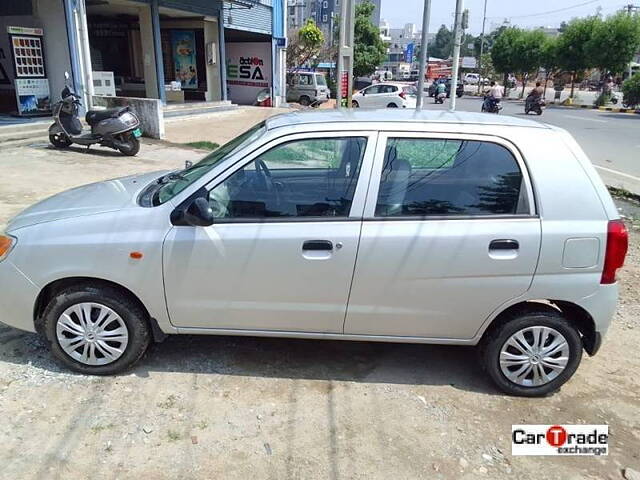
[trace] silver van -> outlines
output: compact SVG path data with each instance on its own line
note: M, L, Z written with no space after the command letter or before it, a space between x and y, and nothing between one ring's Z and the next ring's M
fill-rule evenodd
M624 264L628 235L606 188L580 147L566 131L524 119L459 112L418 112L400 110L307 112L271 117L184 170L146 174L92 184L55 195L25 210L11 221L0 242L0 321L20 329L41 333L50 344L54 356L70 368L88 374L112 374L129 368L141 358L150 343L170 334L243 335L478 346L484 367L499 389L515 395L540 396L557 390L577 370L583 351L595 355L614 314L618 293L616 271Z
M328 101L330 97L330 92L324 74L315 72L298 72L287 74L287 101L298 103L303 106L317 106Z

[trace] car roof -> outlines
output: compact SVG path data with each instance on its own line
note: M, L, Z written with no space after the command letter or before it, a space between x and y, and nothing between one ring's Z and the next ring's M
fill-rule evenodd
M436 123L482 125L511 126L535 128L549 128L547 125L527 119L508 116L483 113L458 111L454 112L444 111L405 109L382 109L378 110L366 109L327 109L318 111L310 110L276 115L266 120L266 126L268 130L288 126L305 124L344 123L405 123L409 122L422 123Z

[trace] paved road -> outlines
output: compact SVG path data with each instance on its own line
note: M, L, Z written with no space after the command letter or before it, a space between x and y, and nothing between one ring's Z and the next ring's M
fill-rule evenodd
M564 128L574 136L590 158L607 184L622 187L640 195L640 115L613 113L596 110L568 108L549 106L540 118L531 113L529 117L533 120L537 120ZM480 111L482 99L475 97L464 97L457 100L457 110ZM505 101L502 114L517 116L524 116L523 103L515 101ZM427 99L426 109L439 109L448 108L448 100L444 106L434 105L432 99Z

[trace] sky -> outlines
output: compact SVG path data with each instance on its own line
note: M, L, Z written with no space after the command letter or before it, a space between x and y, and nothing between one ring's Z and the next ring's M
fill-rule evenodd
M523 27L558 26L564 20L568 22L571 18L592 15L599 9L604 16L616 12L628 3L635 3L630 0L539 0L532 1L512 0L487 0L487 11L486 32L498 26L507 18L512 24ZM399 28L408 23L415 23L421 29L424 0L382 0L381 17L389 22L392 28ZM431 6L430 33L436 32L440 25L444 24L451 28L456 4L456 0L431 0ZM469 9L469 20L470 26L469 33L479 34L482 26L484 0L464 0L464 8Z

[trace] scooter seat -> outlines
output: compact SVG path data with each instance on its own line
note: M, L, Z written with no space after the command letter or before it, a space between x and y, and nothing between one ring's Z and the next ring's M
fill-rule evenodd
M114 108L101 110L91 110L86 113L85 119L88 124L91 125L97 124L99 122L111 118L116 118L125 112L130 111L128 106Z

